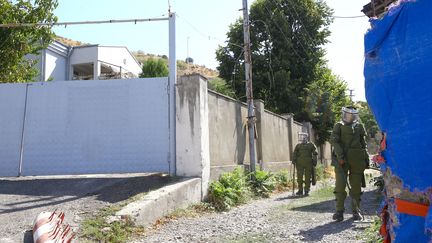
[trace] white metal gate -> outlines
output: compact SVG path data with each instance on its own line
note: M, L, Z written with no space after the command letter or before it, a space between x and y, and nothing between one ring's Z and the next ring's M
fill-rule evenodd
M170 155L168 78L155 78L151 79L74 81L35 83L28 84L27 97L25 85L0 85L0 111L2 115L0 122L2 138L0 144L1 176L15 176L19 174L20 162L22 175L48 175L104 173L155 172L170 172L169 155Z
M26 84L2 84L0 90L0 164L0 176L18 176L20 157L21 145L24 111L26 91Z

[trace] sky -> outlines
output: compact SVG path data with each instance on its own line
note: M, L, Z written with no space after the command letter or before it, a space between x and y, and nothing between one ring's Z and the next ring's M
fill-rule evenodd
M61 22L119 19L135 19L144 18L167 17L169 2L171 7L171 11L176 12L177 59L184 60L188 55L194 59L194 63L215 69L218 65L215 56L215 51L219 45L224 45L229 26L241 16L242 0L121 0L59 0L59 4L55 12ZM168 22L164 21L153 22L114 24L70 26L53 28L57 35L90 44L113 45L126 46L132 51L142 50L146 53L162 55L168 55ZM329 39L329 43L324 47L327 51L326 58L331 69L339 76L347 82L350 89L354 89L354 100L365 100L363 70L363 37L369 26L367 17L351 19L336 19L330 27L332 34ZM326 0L327 4L334 9L334 16L354 16L363 15L360 11L370 0ZM249 5L254 1L249 0Z

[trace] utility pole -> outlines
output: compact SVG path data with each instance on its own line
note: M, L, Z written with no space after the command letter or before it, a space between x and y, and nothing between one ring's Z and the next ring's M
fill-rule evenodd
M356 95L353 94L354 90L355 89L349 89L350 94L349 95L351 103L353 103L353 97Z
M250 33L249 29L250 25L248 10L248 5L247 0L243 0L243 19L244 41L244 48L245 70L246 88L246 92L248 111L248 123L249 145L250 167L251 172L254 172L256 170L255 141L255 117L253 100L252 77L252 65L250 45Z
M186 59L186 63L189 63L189 41L190 37L188 35L187 40L187 52Z

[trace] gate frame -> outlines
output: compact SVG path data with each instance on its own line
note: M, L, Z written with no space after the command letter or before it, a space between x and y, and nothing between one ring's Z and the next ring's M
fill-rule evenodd
M168 95L168 126L169 130L168 132L169 146L167 158L169 166L169 173L172 177L176 175L176 95L177 73L176 50L176 12L169 12L168 18L159 18L139 20L139 22L156 20L157 21L161 21L168 20L169 44L169 62L168 66L169 70L168 83L167 89ZM21 138L21 145L19 159L18 176L22 176L23 157L24 147L25 128L25 124L27 109L28 86L32 84L27 84L26 87L24 110L23 115L23 124ZM108 22L103 21L83 22L82 24L94 24L111 23L115 22L112 20ZM129 20L125 20L123 21L114 21L116 22L129 22ZM75 23L68 23L71 24L81 24L81 23L77 22ZM54 25L60 25L66 23L58 23ZM138 20L134 20L136 24ZM1 24L0 27L4 27Z
M169 172L171 176L176 176L176 95L177 73L176 50L176 16L175 12L170 12L169 15L169 73L168 82L169 112L168 118L169 122L169 152L168 156L169 168Z

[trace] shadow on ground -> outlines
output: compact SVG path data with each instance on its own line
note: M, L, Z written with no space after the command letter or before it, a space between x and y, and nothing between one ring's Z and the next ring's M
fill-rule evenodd
M368 191L363 193L361 205L363 215L376 215L376 212L378 209L380 201L379 199L380 195L378 191ZM324 212L333 213L335 210L335 199L330 200L322 201L315 203L310 204L291 208L291 210L295 211L310 212ZM346 212L350 212L351 206L350 207L351 202L351 198L348 196L345 203Z
M289 195L291 196L277 198L274 200L279 201L281 201L293 199L299 199L303 197L301 196L293 195Z
M306 230L301 230L298 234L302 236L303 237L303 241L310 242L317 241L321 241L324 237L326 235L333 235L354 227L353 222L355 222L351 219L348 219L341 222L331 222L321 225L318 226L314 228Z
M95 196L96 200L111 203L116 203L127 199L135 195L157 189L177 180L162 174L148 174L150 175L116 177L82 178L38 178L30 179L26 178L12 179L4 179L0 180L0 199L5 198L0 205L0 214L4 214L14 212L36 208L59 205L64 203L91 196ZM9 197L19 196L19 199L9 200Z
M354 231L364 231L371 223L366 221L352 221L351 206L350 208L351 200L348 196L345 202L345 208L346 208L344 216L345 220L341 222L337 222L331 221L307 230L301 230L298 234L302 236L304 241L309 242L319 242L327 235L333 235L352 228ZM380 203L380 192L376 191L367 191L362 194L362 214L365 216L372 216L377 215L377 211ZM309 212L322 213L329 213L330 216L335 210L335 200L331 199L297 207L289 208L293 211ZM307 204L307 199L302 198L305 202Z

